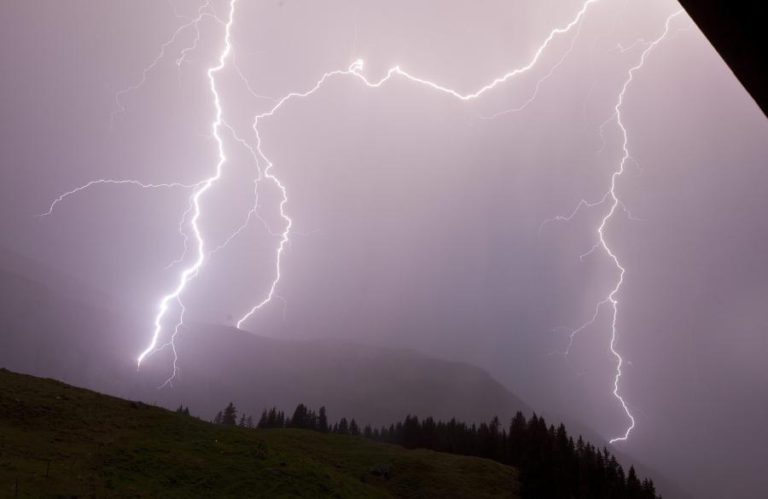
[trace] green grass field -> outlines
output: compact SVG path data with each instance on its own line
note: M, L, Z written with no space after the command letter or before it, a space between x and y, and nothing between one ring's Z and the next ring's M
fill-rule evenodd
M0 370L0 497L329 497L517 497L517 470L492 461L400 447L372 442L359 437L333 435L301 430L255 430L215 425L158 408L107 396L54 381Z

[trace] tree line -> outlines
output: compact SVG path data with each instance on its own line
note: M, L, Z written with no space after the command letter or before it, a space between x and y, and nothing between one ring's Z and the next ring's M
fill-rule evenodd
M298 404L291 417L274 407L263 411L257 423L253 423L252 417L241 414L239 418L236 408L232 402L215 416L213 423L251 428L298 428L322 432L358 436L381 442L395 444L408 448L422 448L449 453L487 458L517 468L520 473L521 494L523 498L540 498L653 499L659 498L652 480L646 478L641 480L632 466L626 473L613 455L604 447L600 449L579 437L575 440L569 436L562 422L558 427L546 423L544 417L534 414L528 419L519 411L505 428L497 417L489 422L471 425L454 420L444 421L407 415L403 421L378 428L367 425L361 429L354 419L343 418L330 425L325 407L321 407L317 412L302 404ZM188 408L182 406L176 412L189 414Z

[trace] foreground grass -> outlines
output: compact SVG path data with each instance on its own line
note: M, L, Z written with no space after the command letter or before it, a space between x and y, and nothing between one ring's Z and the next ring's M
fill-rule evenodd
M51 380L16 374L0 369L0 497L263 497L517 497L517 470L488 460L419 450L410 450L353 437L298 430L255 430L218 426L158 408L107 396Z

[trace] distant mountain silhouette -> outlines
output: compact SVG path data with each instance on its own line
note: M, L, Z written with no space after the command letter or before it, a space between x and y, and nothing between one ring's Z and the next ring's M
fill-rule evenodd
M153 380L152 393L145 387L140 390L146 396L151 395L165 406L188 405L205 417L211 416L229 400L238 400L243 411L256 414L268 405L295 407L299 402L326 406L331 414L342 414L370 424L387 424L411 414L476 421L485 420L496 415L507 418L519 410L529 412L529 408L483 370L466 364L435 359L413 351L366 346L338 340L290 341L259 337L231 328L208 326L186 331L178 346L181 370L172 390L154 390L158 379Z

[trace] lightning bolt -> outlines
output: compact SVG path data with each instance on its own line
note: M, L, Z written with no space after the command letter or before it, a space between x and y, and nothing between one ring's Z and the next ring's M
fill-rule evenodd
M192 44L182 48L175 62L180 67L188 55L197 48L200 40L200 22L208 17L224 27L224 44L216 64L206 70L215 112L211 128L217 147L218 158L212 175L195 184L170 183L164 184L149 184L134 180L98 179L59 195L42 216L50 215L61 201L92 187L107 184L126 184L144 188L178 188L193 189L188 206L177 228L184 239L184 253L171 265L180 264L186 259L189 241L194 241L195 259L180 272L175 286L159 300L150 342L136 360L138 367L151 353L170 346L173 353L173 373L164 384L171 384L178 371L175 342L183 326L185 310L182 294L199 273L207 258L223 248L244 231L254 218L259 219L270 234L279 238L274 257L274 275L263 298L245 312L237 322L237 327L242 329L252 316L274 299L283 299L275 292L280 281L284 253L289 244L294 222L287 212L288 190L274 172L274 165L263 151L260 125L291 101L308 98L320 90L327 82L338 77L353 77L370 89L379 89L394 78L400 78L461 101L473 101L511 80L532 71L555 38L576 31L568 49L536 84L533 93L520 106L497 113L491 117L522 110L537 98L541 86L565 61L573 49L583 20L589 9L600 0L586 0L568 23L552 30L525 64L510 70L472 92L465 93L406 71L400 66L391 67L379 80L371 80L363 73L364 61L359 58L346 68L325 73L306 91L289 93L278 99L272 99L275 105L253 118L254 147L238 136L235 130L224 121L220 95L217 88L216 75L230 65L253 97L269 99L254 90L235 61L231 38L237 0L228 0L229 10L226 21L217 16L208 0L199 7L195 17L178 27L161 46L158 55L143 71L139 83L118 92L115 97L117 111L112 113L110 120L126 110L121 98L144 85L149 75L166 56L167 51L187 29L195 30ZM635 425L635 420L619 390L624 360L616 349L617 337L618 297L626 271L606 239L605 230L619 208L626 209L616 193L616 185L630 159L627 130L624 125L622 112L625 94L636 72L642 68L649 53L669 34L671 20L683 11L678 11L666 19L664 34L651 42L637 41L645 46L639 62L630 69L622 87L612 116L606 124L614 118L622 134L622 158L610 179L610 189L600 200L590 202L582 200L569 215L556 217L543 223L540 230L551 221L570 221L583 209L610 204L597 229L599 243L581 257L601 248L608 256L618 271L617 281L606 297L597 304L592 319L571 332L568 351L578 333L594 323L604 306L611 305L611 335L609 347L617 362L612 394L620 403L630 423L622 436L612 439L611 443L626 440ZM217 247L209 251L199 224L203 211L201 203L204 196L221 177L227 160L222 129L229 130L234 140L249 151L259 173L254 182L254 203L239 227ZM270 181L280 191L279 208L283 228L275 233L258 214L258 189L261 181ZM175 304L179 311L168 342L159 346L171 308ZM622 52L630 50L633 46L619 48Z
M200 184L187 184L175 182L171 183L147 183L131 179L98 179L87 182L87 183L61 194L52 201L48 209L44 212L38 215L38 217L46 217L51 215L59 204L69 197L78 194L95 186L104 185L129 185L145 189L158 189L177 188L190 189L195 187Z
M179 334L183 324L184 315L186 311L186 307L178 296L176 300L180 309L179 318L174 328L174 330L169 341L164 345L158 348L158 351L164 348L170 348L173 356L172 365L172 374L161 384L159 388L167 386L173 387L173 381L180 371L178 364L178 352L176 348L176 339Z
M530 97L521 104L516 107L497 112L487 117L483 116L482 119L492 120L505 115L522 111L535 101L543 84L554 75L557 70L568 58L573 51L581 31L581 25L579 22L576 33L572 38L568 50L564 52L561 58L553 65L545 76L538 80Z
M176 42L181 34L191 28L195 31L195 37L192 45L183 48L179 57L176 61L177 66L181 66L185 59L188 53L196 47L200 38L199 26L202 20L209 18L221 24L222 20L213 12L210 0L208 0L198 8L197 15L187 22L179 26L163 44L161 44L159 52L151 63L145 67L138 82L130 86L119 91L115 95L115 104L116 108L110 115L110 127L114 127L114 122L117 115L124 113L126 108L121 99L127 94L139 89L146 83L150 73L158 66L165 57L167 49ZM175 14L179 17L175 10L175 7L172 5Z
M623 104L627 89L633 80L635 72L641 69L645 63L647 57L669 34L672 20L683 13L681 9L667 17L663 34L649 44L642 53L639 62L629 70L628 75L621 90L615 109L616 122L621 131L622 139L622 157L618 168L611 176L610 194L612 202L609 210L603 218L598 229L599 239L604 250L619 271L619 277L616 284L607 297L611 307L611 334L609 347L617 362L613 385L613 395L620 403L629 420L629 424L623 435L610 439L610 443L614 443L627 440L636 423L635 419L622 395L620 394L619 387L624 359L616 349L617 333L618 303L617 296L622 286L626 270L622 265L605 238L605 228L621 203L616 193L616 182L624 173L626 164L630 157L628 145L628 133L622 118Z
M252 127L256 138L256 151L265 164L264 176L275 184L281 193L279 212L285 226L278 244L275 275L265 297L244 314L237 322L237 327L241 329L251 317L271 301L281 277L281 262L289 237L293 221L284 210L288 201L287 189L272 172L274 165L265 155L261 146L262 142L259 127L261 121L272 116L290 100L307 98L321 89L327 81L338 76L350 76L358 78L366 87L374 89L380 88L395 77L400 77L462 101L472 101L510 80L533 69L544 52L556 37L569 32L582 21L591 5L599 0L587 0L569 23L562 27L553 29L539 46L529 61L525 65L515 68L496 78L473 92L464 93L430 80L419 77L406 71L399 66L391 67L379 81L372 81L363 74L364 63L363 59L357 59L345 70L338 70L325 73L309 90L302 92L293 92L284 96L269 110L256 116ZM554 71L563 61L565 56L554 66L550 72L537 83L534 94L524 106L528 105L536 96L543 81L549 78ZM572 51L573 43L568 52Z
M610 187L606 195L596 202L581 200L569 215L555 217L544 222L540 228L550 221L570 221L583 209L603 205L606 201L610 202L609 208L602 218L597 228L598 242L588 251L579 257L580 259L600 248L609 258L618 272L617 280L604 299L597 303L590 320L570 332L568 345L564 353L569 354L575 338L580 332L595 323L600 314L601 308L610 304L610 320L611 318L609 349L616 362L612 393L621 406L628 420L628 425L622 434L609 440L612 444L617 442L626 441L636 425L636 421L620 391L620 383L623 373L624 359L617 349L618 331L617 325L619 308L618 295L623 285L626 270L606 238L606 229L619 208L623 209L631 216L617 194L617 182L625 171L627 163L632 160L629 149L629 135L623 119L623 106L627 90L633 81L636 72L642 69L650 53L669 36L672 21L684 11L678 10L667 17L663 33L651 42L638 41L632 45L645 45L638 62L629 69L619 93L612 117L600 126L600 131L608 121L614 118L622 136L622 155L617 167L612 173L610 179Z
M199 24L207 17L225 26L224 47L215 66L208 69L207 74L216 112L214 121L211 125L218 152L218 161L213 175L195 184L149 184L134 180L99 179L62 194L51 205L45 215L49 215L59 202L88 188L103 184L130 184L145 188L181 187L194 189L190 199L190 205L182 216L178 230L184 239L185 248L181 257L171 262L170 266L181 263L186 255L190 238L194 240L197 249L195 261L180 273L176 287L160 299L150 342L137 358L138 367L147 356L169 345L174 353L174 373L166 383L170 383L177 371L176 362L177 357L174 341L183 323L184 307L180 297L188 285L198 274L207 256L220 250L245 229L252 218L259 218L269 232L274 234L256 212L258 204L258 183L264 179L271 181L280 191L279 213L284 223L283 231L277 233L279 240L275 257L275 275L264 297L236 322L239 328L256 312L277 297L276 288L281 279L282 257L289 242L293 221L287 214L288 193L286 187L273 172L274 164L264 155L259 125L261 121L274 115L289 101L308 97L320 90L327 81L337 76L350 76L356 78L369 88L378 89L397 76L462 101L472 101L512 79L528 72L536 66L542 55L556 37L568 33L580 24L589 8L599 0L586 0L570 22L563 26L553 29L539 46L527 63L511 70L485 84L473 92L465 93L410 73L398 66L390 68L380 80L372 81L362 73L364 62L359 58L346 69L325 73L309 91L290 93L275 101L273 108L254 117L253 127L256 143L252 148L223 121L220 97L216 85L215 74L225 68L228 59L250 94L259 98L269 98L255 92L234 60L231 41L231 29L234 19L236 0L229 1L229 15L226 23L213 12L210 0L199 6L196 17L178 27L162 45L156 57L143 71L140 79L136 84L118 92L115 98L117 110L112 113L110 119L112 123L116 115L126 110L121 97L144 86L149 75L166 56L167 51L185 30L193 29L195 33L192 44L183 48L175 63L180 67L188 54L197 47L200 39ZM257 165L263 162L266 166L255 182L255 202L241 226L219 246L208 252L198 223L202 213L201 198L221 176L226 159L223 140L220 133L222 127L228 128L237 142L248 149ZM173 302L178 304L180 312L169 343L157 347L164 329L163 324ZM573 41L567 52L536 85L533 95L526 102L526 106L535 99L541 85L563 62L573 48ZM191 212L189 223L191 235L182 230Z
M159 338L163 330L163 323L171 301L178 301L181 307L181 312L174 331L175 337L183 321L184 306L181 302L181 296L187 286L198 274L206 258L205 242L198 223L202 213L200 201L204 194L221 178L223 167L227 160L223 139L220 133L223 123L223 111L219 94L217 90L215 75L225 68L227 59L231 51L231 29L234 21L235 5L238 0L230 0L228 20L225 25L224 47L218 58L218 64L206 70L215 110L215 118L212 124L212 134L217 145L218 159L214 174L201 182L192 195L192 216L189 223L197 246L197 254L193 263L182 271L176 286L170 293L165 295L160 301L158 312L154 320L154 330L149 346L137 357L137 366L140 366L143 360L156 349ZM171 345L175 349L172 336ZM174 375L177 370L174 364Z
M609 192L606 192L598 201L588 201L583 199L579 201L574 209L567 215L558 215L544 221L540 224L538 232L540 234L547 225L554 222L571 222L583 209L596 207L603 204L608 200Z

